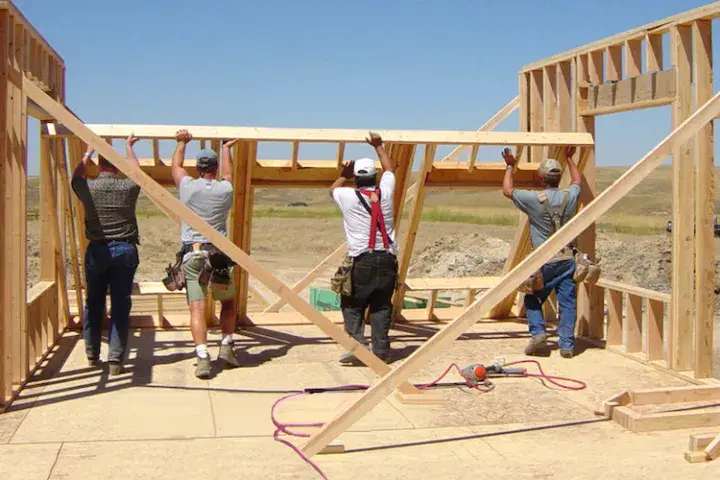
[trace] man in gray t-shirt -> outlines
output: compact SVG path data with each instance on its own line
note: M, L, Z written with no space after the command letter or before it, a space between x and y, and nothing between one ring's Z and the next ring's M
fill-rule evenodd
M209 284L214 299L221 302L220 320L222 337L218 359L224 367L240 367L233 346L233 334L236 322L235 288L232 277L232 262L228 257L214 247L207 239L183 221L181 227L181 236L183 256L182 265L186 280L187 297L191 319L191 330L196 347L197 359L196 377L205 379L210 377L210 360L207 344L207 326L205 320L205 300ZM213 150L203 149L198 153L196 166L199 178L192 178L183 167L186 146L193 138L187 130L179 130L176 135L177 144L172 161L172 177L178 189L179 199L195 213L223 235L227 236L227 218L233 204L232 163L230 149L237 140L224 143L221 179L217 180L219 167L217 154Z
M567 165L571 179L570 188L559 190L559 185L562 173L561 165L554 159L547 159L542 162L538 172L545 187L543 191L521 190L515 189L513 183L513 174L516 161L509 149L502 151L507 167L503 182L503 193L522 211L527 215L530 226L530 237L533 248L537 248L572 217L576 212L581 182L581 173L572 159L576 147L568 147L566 151ZM567 245L542 267L543 288L525 296L524 300L529 328L532 338L525 350L526 355L548 354L549 350L542 309L542 305L553 290L557 293L560 313L558 327L559 345L562 357L572 358L574 350L574 332L576 320L576 283L573 278L575 267L573 250Z

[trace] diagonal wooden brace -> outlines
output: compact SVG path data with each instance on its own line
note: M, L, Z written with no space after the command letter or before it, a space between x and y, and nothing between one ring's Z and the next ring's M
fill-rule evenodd
M406 359L404 363L373 385L350 407L325 425L301 448L306 455L313 456L350 427L394 391L396 387L450 346L452 342L474 324L478 318L482 318L495 305L518 287L530 274L538 269L563 247L604 214L660 165L676 145L680 145L690 140L698 130L711 121L720 113L720 93L717 93L631 168L560 229L546 242L533 251L530 255L500 280L499 284L480 297L466 311L437 333Z
M265 269L226 237L212 227L144 172L129 162L100 137L94 133L62 105L51 98L30 80L25 78L23 82L23 88L29 97L76 135L114 165L129 178L136 182L154 203L164 211L177 215L177 219L185 221L269 289L288 301L293 308L311 321L332 338L379 375L386 375L393 369L348 335L323 314L315 309L306 301L271 273ZM398 389L405 394L417 394L421 391L409 383L405 381Z

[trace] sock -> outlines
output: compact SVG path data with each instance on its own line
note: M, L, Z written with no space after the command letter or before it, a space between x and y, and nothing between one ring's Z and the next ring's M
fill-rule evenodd
M205 358L209 357L208 349L206 344L201 344L196 346L196 350L198 357Z
M229 334L223 334L221 342L221 345L229 345L233 344L233 334L231 333Z

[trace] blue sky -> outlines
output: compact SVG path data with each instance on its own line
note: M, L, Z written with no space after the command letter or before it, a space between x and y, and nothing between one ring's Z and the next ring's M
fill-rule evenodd
M390 0L348 1L291 1L171 0L106 2L94 0L67 0L61 1L15 0L16 5L63 57L67 66L67 104L87 123L192 124L324 128L427 129L475 130L517 93L517 73L522 65L710 2L699 0L521 0L500 2L459 0L429 1ZM598 118L598 163L602 165L631 165L671 130L669 107ZM29 173L37 173L36 146L30 144ZM518 118L513 114L498 130L516 131ZM481 160L499 160L493 150L489 158L481 152ZM137 151L141 156L150 155L144 146Z

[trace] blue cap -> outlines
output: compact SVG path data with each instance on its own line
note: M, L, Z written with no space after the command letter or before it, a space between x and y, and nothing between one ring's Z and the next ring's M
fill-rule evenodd
M196 159L197 159L196 167L203 169L208 169L218 164L218 158L216 152L211 149L202 149L197 155Z

